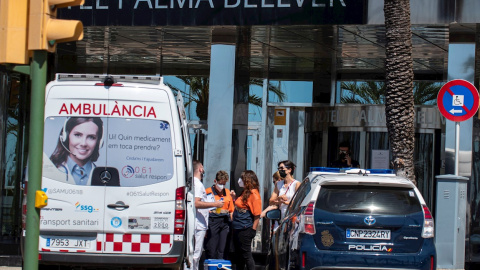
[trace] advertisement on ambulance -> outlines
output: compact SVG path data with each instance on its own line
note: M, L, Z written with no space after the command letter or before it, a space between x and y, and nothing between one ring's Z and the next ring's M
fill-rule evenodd
M133 187L159 183L171 179L173 174L173 168L172 147L170 125L167 121L154 121L147 119L143 119L88 117L61 117L48 117L45 122L44 153L48 158L44 163L44 176L60 182L76 185L101 185L101 179L92 175L93 170L98 167L112 167L117 169L119 178L115 185L125 187Z

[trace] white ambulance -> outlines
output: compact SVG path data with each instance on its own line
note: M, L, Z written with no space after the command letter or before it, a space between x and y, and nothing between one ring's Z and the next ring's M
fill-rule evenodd
M193 255L193 244L195 215L193 189L192 159L183 101L180 92L176 97L159 76L99 75L57 74L55 80L49 83L46 88L45 120L42 189L48 196L48 205L40 210L40 224L39 255L41 264L99 264L125 266L151 266L178 269L189 263Z

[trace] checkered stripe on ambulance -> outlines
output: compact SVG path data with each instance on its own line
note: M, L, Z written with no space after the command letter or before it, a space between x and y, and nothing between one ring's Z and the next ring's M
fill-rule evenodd
M109 262L109 255L123 254L144 256L153 255L160 259L142 260L146 263L162 263L181 264L187 244L185 225L187 214L186 196L188 191L186 177L190 169L186 169L189 141L185 142L182 133L181 121L174 95L161 79L153 83L133 83L116 78L112 85L91 78L84 80L58 75L56 80L47 85L46 95L44 146L42 189L48 194L48 205L40 211L40 237L39 250L44 261L65 261L61 254L97 255L89 258L95 260L100 253L104 255L98 262ZM130 260L136 263L143 264L138 260ZM112 261L119 262L116 255Z

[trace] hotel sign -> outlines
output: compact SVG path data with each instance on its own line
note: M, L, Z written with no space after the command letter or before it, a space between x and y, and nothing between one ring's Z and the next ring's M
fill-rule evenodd
M84 5L79 7L71 7L59 10L59 17L64 18L81 20L85 26L202 26L225 25L304 25L327 24L364 24L367 0L85 0Z
M310 132L328 130L329 127L348 128L381 129L386 129L386 122L385 109L384 105L364 105L350 104L346 105L343 104L334 106L326 106L306 108L306 132ZM437 107L425 105L426 106L415 106L415 119L414 124L416 129L440 129L444 128L446 120L440 113Z

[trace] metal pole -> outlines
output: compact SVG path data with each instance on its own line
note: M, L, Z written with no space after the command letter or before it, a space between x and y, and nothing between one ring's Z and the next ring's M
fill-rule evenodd
M460 128L460 122L455 122L455 167L454 172L455 170L455 175L458 176L459 174L459 154Z
M28 161L28 175L27 198L26 229L25 246L24 269L29 270L34 270L38 269L38 265L39 227L40 210L35 207L35 197L36 191L41 189L43 146L44 121L45 90L47 70L47 51L34 51L31 67L31 79L32 81L30 121Z

